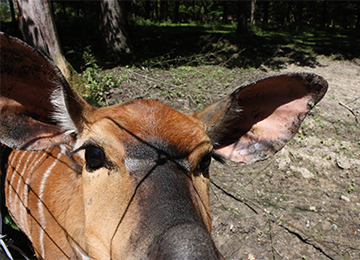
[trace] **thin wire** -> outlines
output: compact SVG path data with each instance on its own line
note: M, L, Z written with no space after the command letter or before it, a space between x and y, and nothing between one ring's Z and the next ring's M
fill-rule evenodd
M24 179L20 172L16 170L16 168L11 164L9 164L9 165L15 173L19 175L23 183L28 187L30 193L30 190L42 204L47 211L53 219L63 231L79 248L85 252L85 251L81 246L66 230L58 221L49 209L46 204L42 201L38 195L32 188ZM19 200L28 213L35 221L44 232L59 250L69 259L71 259L61 248L60 246L56 244L54 240L42 226L41 224L35 217L31 212L30 210L25 204L22 200L20 196L9 180L7 180L9 186L10 186L17 196ZM51 152L45 152L49 155L40 163L43 164L45 160L51 156L58 161L62 163L65 163L52 156Z

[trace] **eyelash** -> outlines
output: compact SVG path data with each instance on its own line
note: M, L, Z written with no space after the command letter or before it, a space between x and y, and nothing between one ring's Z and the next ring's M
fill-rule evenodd
M224 157L220 155L215 153L213 149L210 154L213 159L218 162L222 164L225 164L226 162L225 158Z
M221 164L225 164L225 161L223 157L222 156L217 154L213 151L210 152L210 153L204 156L199 164L199 168L204 171L208 169L211 163L211 159L213 159L221 163Z

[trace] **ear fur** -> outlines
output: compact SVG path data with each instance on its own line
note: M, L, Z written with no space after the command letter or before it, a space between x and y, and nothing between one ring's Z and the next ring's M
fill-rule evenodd
M15 149L38 150L62 143L74 143L74 134L81 132L84 124L86 111L91 108L70 86L57 67L46 57L25 43L16 38L0 33L1 77L0 100L0 141L10 147Z

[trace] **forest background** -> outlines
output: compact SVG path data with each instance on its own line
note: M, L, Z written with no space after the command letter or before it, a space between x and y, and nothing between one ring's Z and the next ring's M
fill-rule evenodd
M38 6L42 15L47 14L53 17L55 28L62 53L79 74L89 65L90 55L92 61L105 68L114 67L118 65L140 65L177 66L187 63L195 55L215 50L217 57L208 58L215 64L223 62L221 57L228 61L226 67L258 67L262 64L277 66L274 56L278 56L278 44L288 45L284 51L299 62L305 63L311 61L311 54L339 55L347 60L359 56L359 50L356 46L360 29L360 1L262 1L257 0L245 1L165 1L161 0L143 1L127 1L101 0L99 1L46 1L50 6ZM39 42L39 36L33 28L37 24L36 11L28 7L26 1L18 0L14 6L13 0L0 0L1 30L24 39L34 45ZM194 65L202 63L198 61Z

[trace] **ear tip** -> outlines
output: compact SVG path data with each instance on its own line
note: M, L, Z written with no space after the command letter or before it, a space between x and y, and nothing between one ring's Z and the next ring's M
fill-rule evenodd
M322 94L322 96L325 94L328 88L328 83L326 79L319 75L314 73L304 72L287 72L283 73L274 74L261 78L249 83L245 84L241 86L232 93L231 96L236 97L238 94L252 85L259 84L259 83L266 84L271 84L271 82L277 81L282 78L284 79L284 82L292 78L300 82L304 83L310 92L317 92Z
M313 107L323 98L327 91L328 87L328 83L326 79L319 75L312 73L303 72L299 73L293 73L293 77L297 78L302 82L304 83L306 88L308 92L311 97L308 103L312 109L312 107Z
M326 93L328 88L328 84L327 80L323 77L317 74L309 72L289 72L285 73L282 73L273 75L265 78L266 79L281 77L291 78L295 79L299 83L306 88L307 92L311 97L312 95L312 100L315 104L319 102L324 96Z
M300 78L300 80L304 81L308 84L306 85L310 87L313 89L318 90L325 93L328 87L328 83L326 79L321 76L317 74L305 72L299 72L297 73L292 73L293 77L298 78Z

